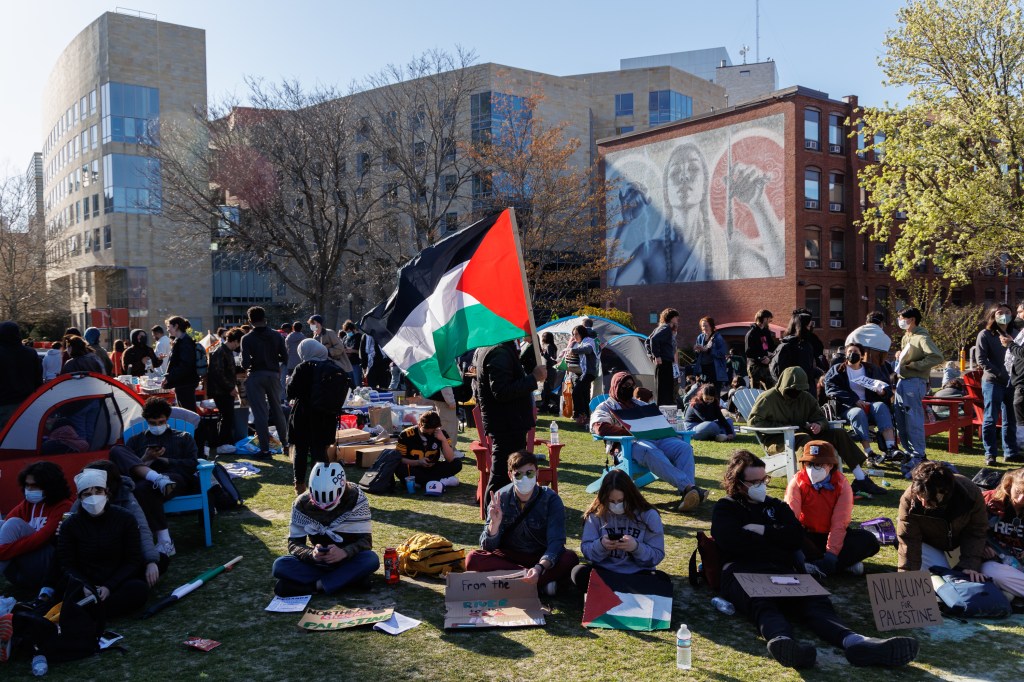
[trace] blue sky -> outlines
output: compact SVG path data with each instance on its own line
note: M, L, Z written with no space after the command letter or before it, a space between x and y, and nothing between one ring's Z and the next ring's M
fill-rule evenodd
M428 49L461 46L476 50L480 62L496 62L558 75L617 69L620 58L721 46L727 47L735 64L741 62L740 47L750 45L749 61L754 61L756 0L667 0L660 3L560 0L519 0L515 3L393 0L385 3L295 0L286 3L263 0L131 0L136 9L155 14L162 20L206 29L209 96L213 102L231 94L244 96L243 76L252 74L275 80L286 77L347 87L351 82ZM899 100L902 92L882 86L883 75L877 64L886 30L895 27L896 0L862 0L854 4L813 0L761 0L760 56L776 60L781 87L798 84L824 91L835 98L854 93L868 106ZM40 121L42 93L52 66L69 41L104 11L113 11L116 5L90 0L35 1L4 4L4 37L0 42L1 84L7 104L0 109L0 167L20 172L27 168L31 153L41 147L44 129L53 123Z

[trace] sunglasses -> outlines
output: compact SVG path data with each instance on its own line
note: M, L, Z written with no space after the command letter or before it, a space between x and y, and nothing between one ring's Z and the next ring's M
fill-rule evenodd
M753 487L759 485L763 483L766 484L770 483L772 477L769 475L761 479L753 481L748 481L744 480L743 483L749 487Z
M534 470L528 470L524 472L514 472L513 477L516 481L521 480L525 477L529 479L535 478L537 472Z

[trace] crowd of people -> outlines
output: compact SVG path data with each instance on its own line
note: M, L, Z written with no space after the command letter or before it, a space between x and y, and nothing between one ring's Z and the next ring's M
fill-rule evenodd
M574 422L600 438L630 437L629 414L674 406L688 437L665 433L631 442L631 458L677 491L676 512L692 513L710 496L697 482L693 441L733 441L737 436L730 397L745 384L762 390L745 420L753 427L795 426L798 467L780 500L767 494L771 477L763 459L741 448L724 463L722 495L711 510L711 533L722 555L721 594L755 624L773 658L785 667L806 668L816 663L815 645L796 640L789 618L795 616L857 666L901 667L915 659L919 646L913 637L871 638L850 630L826 596L751 599L735 576L741 573L809 573L826 580L842 573L864 575L864 562L881 550L875 534L851 527L855 495L886 495L863 467L917 458L909 486L898 502L899 571L936 567L960 570L970 581L990 580L1018 600L1024 600L1024 572L999 558L1005 553L1024 559L1024 468L1006 473L997 489L984 491L943 464L926 460L923 400L932 368L943 359L913 307L898 312L903 338L893 364L888 359L891 343L876 313L828 360L807 309L794 310L784 337L775 340L770 310L759 310L744 340L743 357L730 348L711 317L701 318L688 365L681 362L677 310L665 309L648 341L656 384L645 388L629 371L602 372L615 362L585 319L560 350L549 333L538 338L539 363L532 348L512 341L477 349L465 360L492 460L482 503L486 513L478 547L466 556L467 571L510 571L548 596L571 586L585 594L595 573L640 574L647 583L672 581L659 567L667 556L661 515L623 469L608 469L583 517L579 552L567 548L566 506L556 491L538 484L542 463L527 449L529 432L536 427L536 390L542 385L541 409L558 409L550 398L568 375ZM15 323L0 322L0 369L15 379L0 390L0 426L41 384L62 372L156 377L180 407L197 412L196 391L203 384L222 421L206 442L211 454L234 453L234 409L251 410L260 459L269 459L274 435L291 461L295 494L288 531L288 552L271 567L275 594L289 596L367 588L381 562L373 547L371 500L326 453L335 438L338 414L323 410L326 392L362 385L383 389L401 386L380 346L347 321L337 333L318 315L272 329L262 308L252 307L245 325L219 331L211 353L197 346L188 320L177 315L149 331L137 329L108 353L101 347L98 329L70 330L42 356L23 345ZM0 518L0 571L11 585L36 595L0 618L0 661L10 656L11 630L40 665L66 657L67 638L43 615L54 603L92 601L103 621L139 610L176 553L164 510L165 500L199 491L196 470L203 451L193 435L170 427L171 404L155 396L141 410L145 428L72 477L47 459L28 465L17 478L24 498ZM1024 404L1015 387L1024 384L1024 322L1014 323L1006 306L996 306L978 336L975 354L984 371L986 459L994 459L1002 435L1004 459L1018 461ZM436 407L398 435L399 477L412 477L418 485L457 486L463 461L456 453L455 394L449 389L427 397ZM46 427L53 441L81 449L69 419L53 419ZM767 454L784 448L780 434L760 438ZM826 403L853 431L835 426L825 415ZM609 374L604 399L598 381Z

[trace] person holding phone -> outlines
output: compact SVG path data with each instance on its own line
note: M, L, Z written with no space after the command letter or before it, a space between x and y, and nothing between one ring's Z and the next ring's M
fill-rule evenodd
M656 568L665 556L664 532L660 515L642 495L627 473L614 468L605 475L596 497L585 512L580 552L586 562L575 567L571 575L574 585L582 592L587 592L592 571L596 569L623 574L643 574L657 580L670 581L669 576Z
M1000 434L996 424L1001 415L1002 420L1001 435L1003 456L1006 462L1020 461L1016 432L1016 421L1013 407L1014 391L1010 383L1010 377L1005 365L1006 347L1001 339L1009 336L1008 327L1013 318L1012 310L1006 303L999 303L988 310L985 327L978 333L976 343L976 356L983 369L982 390L984 401L984 413L982 429L986 465L991 466L996 464L999 449Z

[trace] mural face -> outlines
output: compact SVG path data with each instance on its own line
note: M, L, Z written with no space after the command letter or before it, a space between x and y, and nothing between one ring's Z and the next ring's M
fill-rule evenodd
M785 265L784 242L784 114L778 114L752 121L608 154L605 158L607 179L613 186L608 198L608 215L614 218L607 233L610 258L628 263L609 271L609 286L772 277L784 276Z

